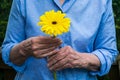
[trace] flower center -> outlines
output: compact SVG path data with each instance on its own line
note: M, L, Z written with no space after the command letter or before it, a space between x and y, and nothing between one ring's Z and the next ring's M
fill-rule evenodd
M52 22L53 26L54 25L58 23L55 21Z

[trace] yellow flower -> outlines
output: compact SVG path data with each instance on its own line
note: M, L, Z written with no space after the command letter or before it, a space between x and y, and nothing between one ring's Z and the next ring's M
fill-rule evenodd
M41 26L41 31L42 31L47 34L51 36L55 36L60 35L69 31L70 23L70 19L65 17L67 15L65 14L60 11L55 12L54 10L50 10L52 11L44 12L46 13L41 16L40 17L40 21L38 22L38 26Z

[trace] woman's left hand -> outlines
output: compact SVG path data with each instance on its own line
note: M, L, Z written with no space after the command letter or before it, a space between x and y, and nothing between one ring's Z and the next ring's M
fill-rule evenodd
M58 70L66 68L76 68L82 66L80 65L84 63L82 62L81 64L81 60L82 61L84 60L81 58L84 58L79 56L81 55L77 54L79 53L75 51L69 46L65 46L67 47L64 47L57 51L58 52L54 55L49 57L48 60L48 66L50 69L51 70ZM83 64L88 65L86 63Z
M100 66L100 62L98 58L96 58L98 57L94 55L89 53L81 53L74 50L69 46L65 46L67 47L64 47L57 51L54 52L57 52L53 55L49 57L48 58L48 65L49 69L54 71L63 69L68 68L81 68L88 69L93 71L97 71L98 70Z

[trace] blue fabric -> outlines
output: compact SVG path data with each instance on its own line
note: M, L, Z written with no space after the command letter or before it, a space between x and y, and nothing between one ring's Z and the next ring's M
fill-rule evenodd
M85 52L89 54L93 54L97 56L100 60L101 64L100 70L95 72L82 69L76 69L78 68L72 69L66 69L58 71L57 72L57 80L97 80L96 75L100 75L100 76L105 74L108 73L112 63L114 62L118 52L117 51L116 47L115 28L113 15L112 8L111 3L112 5L112 0L66 0L62 6L60 6L60 3L56 0L13 0L13 2L9 18L6 35L2 47L2 55L4 62L10 66L11 66L18 72L16 76L15 80L53 80L53 73L49 70L47 66L47 62L46 58L38 59L37 59L33 57L28 58L25 63L21 66L17 66L12 63L9 59L9 54L12 47L24 40L31 37L38 36L45 36L45 34L44 33L40 31L39 26L37 26L37 22L39 21L39 17L45 13L47 11L53 10L57 11L60 10L65 13L71 20L71 25L70 30L69 32L64 34L64 35L59 36L60 40L61 38L63 42L62 47L69 45L74 49L79 52Z

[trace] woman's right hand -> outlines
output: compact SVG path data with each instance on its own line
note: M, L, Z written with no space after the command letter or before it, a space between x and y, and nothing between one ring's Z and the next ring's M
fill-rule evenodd
M47 56L54 55L52 54L56 52L52 52L59 46L60 46L61 42L62 43L60 39L59 38L55 38L46 36L39 36L37 37L32 37L28 39L23 41L24 42L21 42L19 46L20 46L20 50L19 48L20 53L24 56L33 56L37 58L42 58Z
M29 56L34 56L36 58L41 58L49 56L54 54L54 52L55 54L57 50L55 50L59 45L60 47L61 42L62 43L60 39L58 38L48 37L44 36L46 37L42 36L38 36L36 37L32 37L28 39L23 41L17 45L15 45L12 49L10 53L10 62L11 60L14 64L18 65L22 65Z

